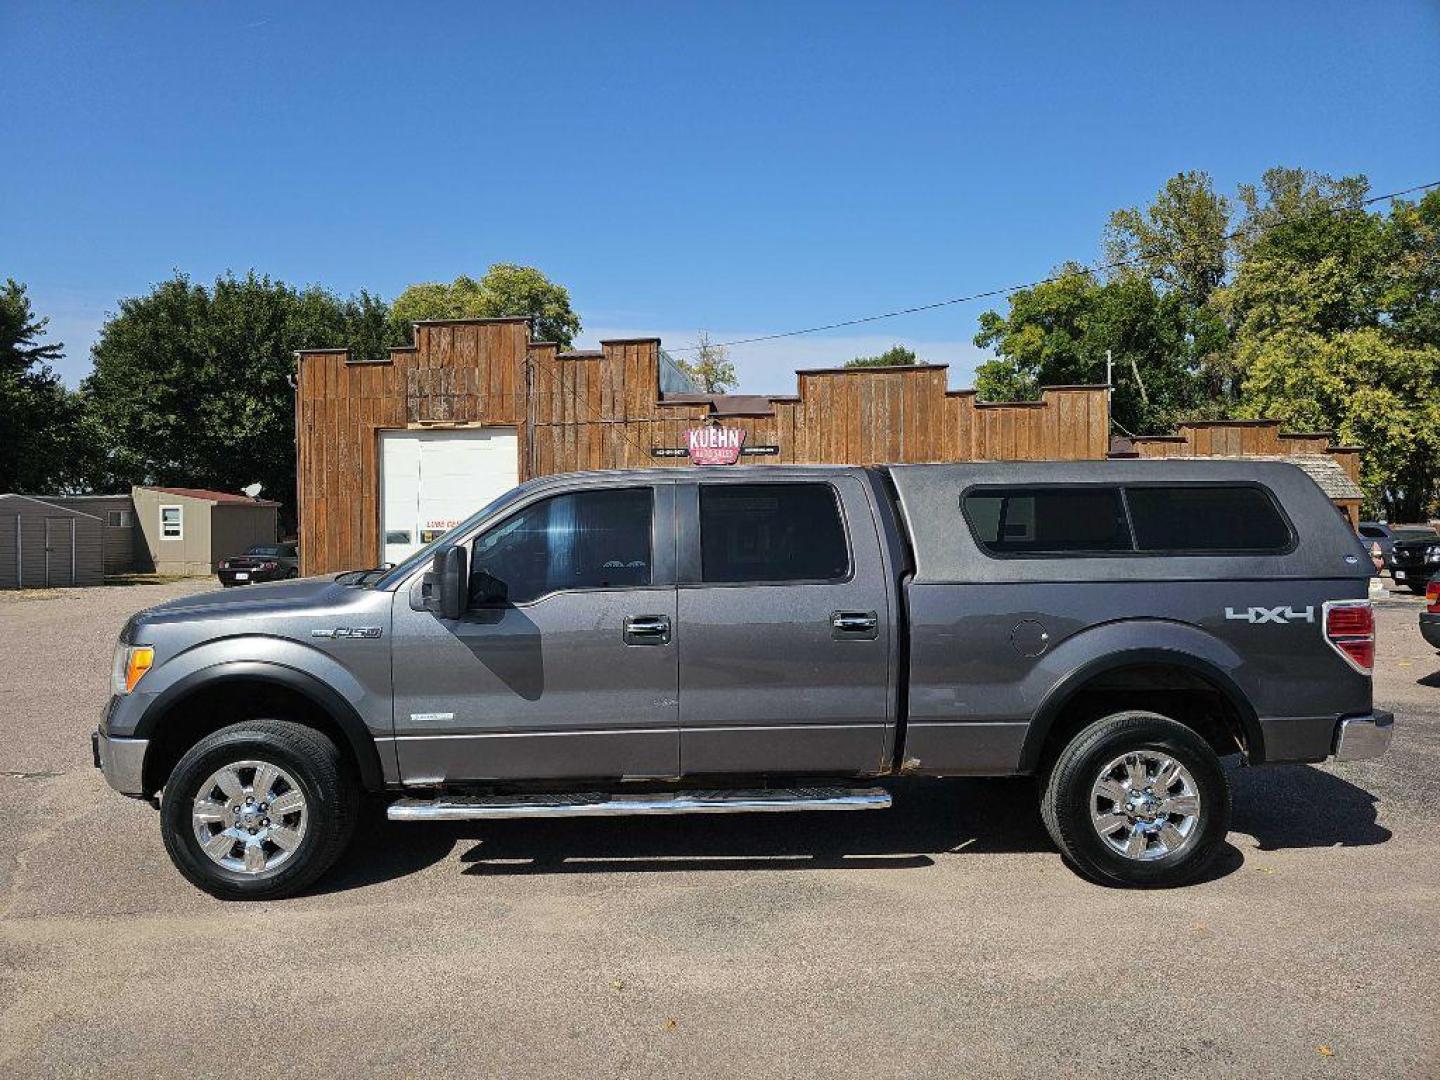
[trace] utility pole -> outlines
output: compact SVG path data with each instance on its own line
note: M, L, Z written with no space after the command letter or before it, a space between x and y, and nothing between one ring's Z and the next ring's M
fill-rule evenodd
M1107 401L1113 401L1113 361L1112 350L1107 347L1106 354L1106 373Z

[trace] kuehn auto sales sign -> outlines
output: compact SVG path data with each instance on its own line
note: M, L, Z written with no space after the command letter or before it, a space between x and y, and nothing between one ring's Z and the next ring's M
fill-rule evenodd
M689 429L687 433L688 456L694 465L733 465L739 460L747 432L743 429L715 425Z

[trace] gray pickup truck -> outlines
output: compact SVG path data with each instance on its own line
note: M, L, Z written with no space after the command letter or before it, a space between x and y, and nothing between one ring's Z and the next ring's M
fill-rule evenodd
M552 476L519 485L398 567L177 599L132 617L116 646L113 695L94 741L96 762L114 789L158 801L164 843L182 875L222 898L274 898L304 889L333 864L350 837L362 793L386 797L390 819L409 821L646 814L885 809L892 799L885 777L1034 776L1045 826L1072 867L1099 882L1168 885L1195 877L1224 840L1231 806L1223 754L1256 764L1375 757L1390 743L1393 717L1373 708L1374 617L1366 597L1371 563L1343 518L1303 471L1279 462L1156 461L827 467L681 468Z

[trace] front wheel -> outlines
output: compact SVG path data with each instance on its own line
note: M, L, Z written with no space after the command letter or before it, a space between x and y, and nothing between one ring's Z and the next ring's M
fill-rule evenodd
M1128 711L1105 717L1084 728L1064 747L1051 770L1042 798L1042 817L1057 846L1079 871L1100 882L1156 886L1181 884L1198 876L1217 853L1228 831L1231 805L1229 784L1218 756L1205 740L1191 728L1154 712Z
M354 824L358 795L334 743L313 729L285 721L256 720L221 729L199 741L178 761L164 789L161 805L162 838L175 867L194 885L222 899L273 899L295 894L310 885L335 862L348 840Z

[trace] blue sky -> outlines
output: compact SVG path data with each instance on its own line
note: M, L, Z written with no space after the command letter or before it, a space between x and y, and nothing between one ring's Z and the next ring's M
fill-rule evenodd
M652 333L679 347L705 328L719 340L828 322L1037 278L1065 259L1094 260L1108 211L1144 201L1176 170L1207 169L1224 191L1277 163L1369 176L1378 192L1440 178L1440 3L1280 3L530 4L64 3L0 3L0 275L22 279L69 353L60 370L72 384L89 369L88 349L108 311L180 268L198 280L251 267L289 281L395 296L408 283L479 273L495 260L534 264L568 287L585 324L584 340ZM978 353L970 343L982 305L967 304L851 330L735 349L744 391L788 392L794 367L828 365L902 341L951 368L951 385L967 385Z

